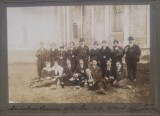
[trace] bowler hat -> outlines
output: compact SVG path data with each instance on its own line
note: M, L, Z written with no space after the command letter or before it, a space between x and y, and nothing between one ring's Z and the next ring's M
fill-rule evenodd
M128 41L134 40L134 39L131 35L128 39Z
M78 42L83 42L84 40L84 38L80 38L80 41Z

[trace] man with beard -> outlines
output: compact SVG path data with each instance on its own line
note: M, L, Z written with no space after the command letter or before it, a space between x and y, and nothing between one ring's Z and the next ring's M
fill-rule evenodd
M104 41L102 41L102 48L100 50L100 55L99 53L100 59L100 67L103 69L106 65L106 60L110 58L111 58L111 51L109 47L108 48L107 43L104 39Z
M138 45L134 44L134 38L132 37L130 37L128 38L129 44L125 47L124 52L126 55L125 59L127 66L128 77L130 80L134 80L135 83L137 76L136 78L137 66L137 62L139 62L139 58L141 54L141 53L140 49Z
M80 61L78 60L83 59L85 65L87 66L88 65L89 51L88 45L87 47L84 43L84 39L82 38L81 37L79 43L80 41L80 46L78 46L77 51L77 61Z
M45 64L48 59L48 53L47 49L44 48L44 43L42 42L40 42L40 48L38 49L36 53L37 61L37 70L39 79L40 79L42 70L45 66Z

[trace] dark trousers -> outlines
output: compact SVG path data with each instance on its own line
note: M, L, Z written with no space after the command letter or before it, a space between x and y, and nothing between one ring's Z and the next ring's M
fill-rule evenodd
M132 80L136 79L137 66L137 62L128 62L127 65L127 67L128 79Z

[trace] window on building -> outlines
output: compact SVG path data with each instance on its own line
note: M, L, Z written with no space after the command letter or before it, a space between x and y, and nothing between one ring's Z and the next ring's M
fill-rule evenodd
M122 32L123 30L123 6L121 5L113 5L112 10L112 17L113 15L112 19L113 23L112 21L112 30L113 34L115 32Z

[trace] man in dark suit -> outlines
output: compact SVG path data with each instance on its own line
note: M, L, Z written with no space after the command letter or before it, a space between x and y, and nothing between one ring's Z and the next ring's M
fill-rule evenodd
M51 43L51 47L49 51L49 61L51 62L51 66L55 65L54 64L54 61L58 59L58 49L56 48L56 44L55 43Z
M93 44L93 47L90 51L90 61L93 62L91 61L96 60L99 66L100 61L99 60L99 53L98 42L95 41Z
M122 66L122 62L118 61L117 63L116 61L116 68L115 77L113 82L113 86L116 87L124 88L127 89L131 89L131 87L132 86L128 85L128 79L126 77L126 72Z
M42 70L45 66L45 64L48 59L48 53L47 49L44 48L44 43L42 42L40 42L40 48L38 49L36 53L37 61L37 70L39 79L40 79Z
M84 63L83 59L81 59L80 58L79 63L75 71L74 78L75 76L76 80L77 78L80 86L84 86L84 81L86 80L86 76L85 71L87 67Z
M80 39L79 43L80 41L80 46L78 46L77 51L77 61L80 61L78 60L83 59L85 65L88 65L89 51L89 50L88 46L85 45L84 40L83 38L80 38Z
M115 69L112 65L112 60L110 59L109 58L106 62L106 66L107 67L103 68L103 76L106 83L107 84L111 84L112 86L115 76Z
M64 67L66 63L65 61L66 59L66 51L64 50L64 46L60 46L60 49L58 53L58 61L60 66Z
M124 52L126 55L125 60L127 64L127 67L128 77L130 80L134 80L135 83L137 76L136 78L137 66L137 62L139 62L139 58L141 54L141 53L140 49L138 45L134 44L134 38L132 37L130 37L128 38L129 44L125 47Z
M71 63L74 67L77 67L77 62L76 57L77 55L76 54L77 48L76 50L75 43L73 42L71 42L69 47L67 51L67 58L70 59Z
M67 76L64 76L63 81L64 79L64 84L66 85L70 85L74 84L74 81L70 81L71 78L73 78L75 71L75 66L73 65L72 64L70 60L71 59L67 59L66 61L66 65L65 65L63 74Z
M115 69L116 67L116 62L118 61L122 62L122 59L124 55L124 52L122 51L124 51L122 47L119 46L119 41L115 40L114 40L113 44L114 44L112 51L112 64Z
M101 80L103 79L102 75L102 71L100 67L98 65L97 67L97 62L98 61L94 60L93 59L92 64L89 69L88 67L86 70L86 75L88 83L88 88L91 89L95 90L99 93L104 93L105 91L105 87L106 87L104 82Z
M111 58L111 51L109 47L108 48L107 43L104 39L104 41L102 41L102 48L101 48L99 53L101 54L99 54L100 58L100 67L103 69L106 65L106 60L110 58Z

